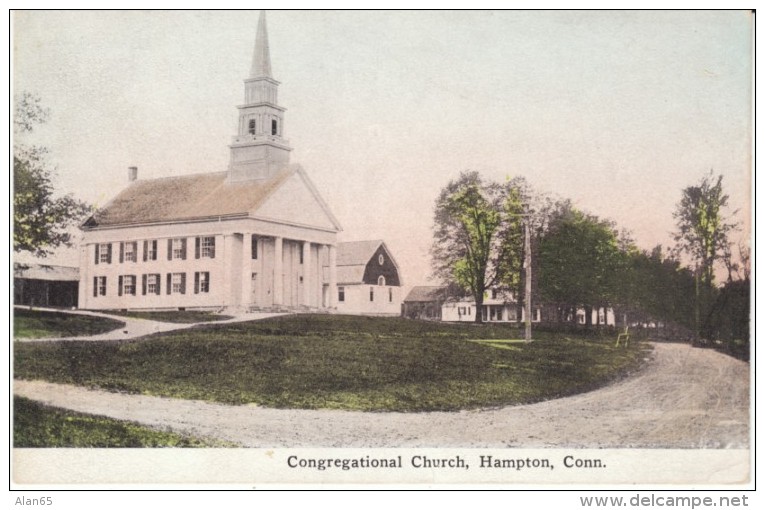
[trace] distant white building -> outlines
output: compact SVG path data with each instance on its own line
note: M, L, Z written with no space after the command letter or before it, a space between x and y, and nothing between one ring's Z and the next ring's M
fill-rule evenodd
M137 180L137 168L129 171L130 185L81 226L83 233L80 251L79 307L89 309L131 309L245 307L334 308L337 304L337 235L341 227L301 166L289 163L290 143L283 138L285 109L277 101L278 83L272 76L265 16L260 16L250 76L244 82L244 104L239 106L239 126L230 146L230 163L226 171L149 180Z
M499 322L516 323L525 321L524 311L518 304L511 293L492 289L486 292L481 309L478 310L475 300L471 298L455 299L449 299L443 303L441 314L443 321L454 322L474 322L477 313L481 313L483 322ZM532 322L541 322L541 307L534 307Z
M402 282L399 267L387 246L380 239L370 241L346 242L337 244L337 295L335 300L337 311L341 313L372 315L399 315L401 310L401 290ZM324 268L326 278L330 270L326 258Z

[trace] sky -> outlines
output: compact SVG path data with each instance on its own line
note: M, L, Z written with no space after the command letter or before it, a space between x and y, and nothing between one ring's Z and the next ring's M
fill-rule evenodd
M267 11L273 76L280 81L279 103L287 108L283 134L293 148L291 160L302 165L343 227L339 240L384 239L400 266L405 286L429 284L434 202L440 190L463 171L477 170L487 179L499 181L522 174L537 191L572 200L576 206L628 229L641 249L672 245L673 214L683 188L697 183L711 171L721 175L745 243L750 237L752 142L752 18L748 11ZM258 11L68 11L13 12L13 89L38 94L52 115L28 140L48 147L58 175L57 189L100 206L127 186L127 166L137 166L140 179L225 170L250 65L258 20ZM49 263L77 264L74 252L61 252Z

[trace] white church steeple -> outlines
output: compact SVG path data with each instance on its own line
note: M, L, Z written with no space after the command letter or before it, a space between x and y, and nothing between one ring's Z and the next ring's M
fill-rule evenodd
M265 12L261 11L258 26L250 75L245 81L245 104L239 106L239 121L238 134L234 137L230 146L231 154L229 169L229 181L234 182L268 178L289 163L289 153L291 149L287 140L282 139L285 108L278 105L278 83L272 76Z

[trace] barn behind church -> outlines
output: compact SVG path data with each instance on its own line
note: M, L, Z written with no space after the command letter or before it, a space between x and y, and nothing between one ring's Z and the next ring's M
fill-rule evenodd
M342 313L355 314L396 316L400 314L402 281L398 265L388 248L382 240L371 240L339 243L337 249L337 310ZM325 278L329 271L328 261L324 261Z

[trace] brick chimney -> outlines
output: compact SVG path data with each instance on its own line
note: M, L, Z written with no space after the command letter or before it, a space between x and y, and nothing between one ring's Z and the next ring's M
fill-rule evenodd
M128 169L128 178L129 182L133 182L133 181L137 180L137 172L138 170L136 166L130 166Z

